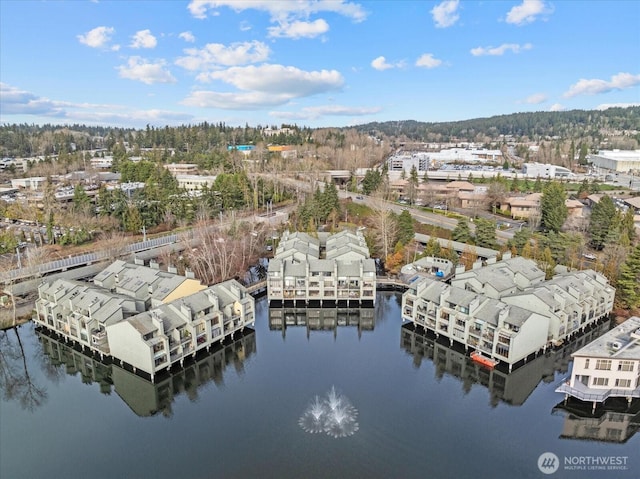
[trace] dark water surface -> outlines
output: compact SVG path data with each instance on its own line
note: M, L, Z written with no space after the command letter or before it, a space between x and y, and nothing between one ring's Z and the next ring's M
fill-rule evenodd
M101 364L26 325L15 331L0 332L0 374L2 398L0 405L0 478L429 478L640 477L638 406L629 412L623 402L617 412L598 410L595 418L578 409L571 413L556 408L563 396L553 392L569 368L569 350L538 358L510 374L486 370L469 361L461 350L447 348L429 336L400 325L400 295L380 292L374 315L339 315L336 329L329 326L331 319L309 314L287 315L272 311L271 321L266 299L257 300L255 333L250 333L154 385L118 367ZM340 423L324 426L320 417L319 433L309 433L299 424L316 396L323 405L333 386L341 409ZM626 470L584 468L566 469L563 461L586 462L612 456L625 463ZM553 451L562 465L553 475L542 474L537 464L540 454ZM292 324L306 322L320 325L321 331ZM283 332L279 317L290 324ZM301 423L308 429L309 415Z

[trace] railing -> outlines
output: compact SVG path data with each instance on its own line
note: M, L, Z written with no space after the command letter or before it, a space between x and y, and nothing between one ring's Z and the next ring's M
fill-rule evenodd
M556 392L568 394L582 401L588 401L603 402L610 397L623 397L630 398L628 397L640 398L640 387L633 390L612 388L596 393L586 392L580 389L571 387L569 384L569 379L566 379L556 390Z
M51 273L75 268L108 259L111 255L106 251L100 251L95 253L89 253L62 259L38 265L11 270L6 273L6 280L13 281L35 276L40 276ZM174 234L169 235L131 244L126 247L126 253L135 253L178 242L178 236Z

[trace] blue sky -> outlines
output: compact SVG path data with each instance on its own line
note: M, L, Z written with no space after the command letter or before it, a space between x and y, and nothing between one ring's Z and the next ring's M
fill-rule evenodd
M78 123L136 127L222 121L232 125L277 125L289 122L313 127L350 125L391 120L452 121L517 112L604 108L608 105L640 104L640 1L416 1L280 0L108 1L58 1L0 0L0 123Z

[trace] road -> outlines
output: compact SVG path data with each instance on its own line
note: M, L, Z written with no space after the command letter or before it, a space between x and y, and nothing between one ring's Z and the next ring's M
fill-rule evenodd
M436 213L430 212L418 207L411 207L384 200L383 204L389 209L393 211L397 214L401 214L403 210L408 210L414 219L423 224L433 225L442 228L452 230L458 225L458 218L447 216L448 213ZM353 202L368 205L374 201L379 202L380 200L375 200L365 195L340 190L340 194L342 198L351 198ZM496 236L499 243L504 243L513 238L514 234L520 227L520 223L514 223L513 227L506 230L496 229ZM470 217L470 230L475 232L475 225ZM457 215L467 216L464 213L456 212ZM501 222L505 219L500 217Z

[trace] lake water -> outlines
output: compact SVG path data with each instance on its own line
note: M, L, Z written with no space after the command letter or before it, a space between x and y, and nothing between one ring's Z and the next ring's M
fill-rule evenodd
M449 348L426 334L401 326L399 294L379 293L376 309L360 314L270 311L264 298L257 300L255 332L250 332L154 385L114 365L103 365L53 338L35 332L32 324L18 328L21 347L15 331L0 332L0 365L2 401L0 411L0 478L29 478L431 478L640 477L638 405L614 404L590 417L590 408L557 409L563 397L554 391L569 367L570 348L537 358L511 374L487 370L469 361L462 350ZM553 475L542 474L537 459L546 451L557 455L559 468ZM609 470L592 462L613 456L622 470Z

